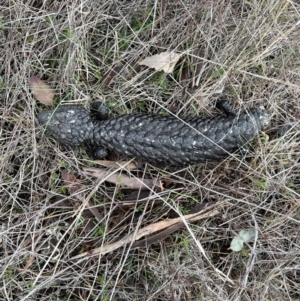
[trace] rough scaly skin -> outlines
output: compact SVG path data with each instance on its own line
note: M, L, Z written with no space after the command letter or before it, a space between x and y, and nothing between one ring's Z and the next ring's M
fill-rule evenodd
M97 157L105 157L108 149L122 155L140 158L147 161L175 165L182 165L193 164L208 161L216 161L233 153L238 147L251 140L269 125L270 117L264 110L253 108L246 113L235 116L234 115L199 118L198 117L183 119L171 116L163 116L146 114L140 115L124 115L107 120L96 120L91 117L89 111L78 105L65 105L52 110L40 113L37 118L42 125L46 125L47 129L58 142L64 145L72 147L84 145L93 150Z

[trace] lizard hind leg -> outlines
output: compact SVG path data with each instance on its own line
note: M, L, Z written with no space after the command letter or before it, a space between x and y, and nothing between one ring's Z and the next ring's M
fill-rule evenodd
M106 105L100 102L93 102L90 107L91 109L91 115L97 119L100 120L104 120L108 119L108 115L109 109Z
M106 149L102 147L95 147L87 146L86 151L87 154L90 158L95 159L103 159L107 157L108 153L107 149Z
M236 114L233 108L227 100L218 100L216 104L216 107L227 115L228 118L230 116L235 117L236 115Z

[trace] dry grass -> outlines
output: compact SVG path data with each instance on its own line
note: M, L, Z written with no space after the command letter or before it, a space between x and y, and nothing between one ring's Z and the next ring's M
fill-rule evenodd
M238 0L204 1L95 1L65 1L3 0L0 6L0 99L1 103L0 176L0 300L258 300L300 300L300 139L299 135L300 95L300 4L296 1L242 1ZM86 105L96 98L111 106L113 115L138 111L159 113L169 111L184 115L214 113L215 99L228 98L236 109L243 111L250 107L264 105L272 117L272 127L254 143L248 158L230 158L222 162L175 169L146 165L139 175L169 183L156 201L128 206L117 204L127 190L87 177L82 171L87 162L83 151L67 151L45 136L35 117L45 107L35 101L29 88L28 80L31 70L55 89L57 102L79 102ZM71 259L76 255L122 238L136 229L165 218L178 216L176 212L187 213L196 203L217 201L221 207L219 215L190 225L159 243L136 250L123 248L102 256L89 256L77 260ZM135 64L143 58L167 50L187 53L170 76ZM232 238L241 229L257 229L257 238L237 254L228 250ZM74 172L86 189L79 196L68 192L61 178L62 169ZM109 83L105 74L118 65L123 66L120 74ZM280 126L299 120L283 137L277 135ZM103 218L97 219L84 207L90 200Z

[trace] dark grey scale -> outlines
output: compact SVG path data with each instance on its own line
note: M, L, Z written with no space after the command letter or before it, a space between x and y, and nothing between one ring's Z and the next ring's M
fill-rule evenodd
M154 156L156 161L157 160L158 162L162 162L161 155L162 154L160 150L158 149L152 148L152 153ZM165 160L168 160L168 158L165 158Z
M117 131L114 129L110 129L108 133L107 133L113 140L114 138L117 134Z
M144 148L144 149L140 151L141 157L139 158L146 158L144 157L150 158L151 162L152 161L156 158L151 149L148 149Z
M118 132L116 130L116 135L113 137L112 138L114 143L117 144L121 142L123 138L124 137L120 136Z
M134 146L140 145L140 144L144 142L145 138L142 134L142 133L138 135L134 135Z
M194 132L195 137L194 135L195 139L197 137L195 136L199 136L201 137L200 133L199 135L199 130L196 130L191 127L187 126L185 126L182 130L183 135L182 136L184 137L190 135L191 132Z
M127 142L126 144L129 146L134 147L136 143L135 138L136 135L135 134L133 131L129 132L125 137L125 138Z
M182 148L184 147L183 138L184 137L179 136L175 136L172 140L174 141L174 145L176 145L173 147L178 147L178 145L181 149Z
M172 149L173 144L170 136L169 136L165 134L160 134L158 137L158 141L163 145L167 145Z
M137 144L135 144L132 149L132 153L134 154L138 154L136 156L134 155L132 156L140 158L143 157L143 156L144 153L148 153L148 149L147 148L143 146L144 147L139 147L139 145Z
M125 149L127 152L125 154L130 156L134 156L132 157L136 156L134 155L136 152L135 148L133 147L135 146L128 146L127 148L127 146L123 144ZM120 153L118 154L122 153L122 151L121 149L118 153Z
M118 133L121 129L121 124L119 123L115 123L114 128Z

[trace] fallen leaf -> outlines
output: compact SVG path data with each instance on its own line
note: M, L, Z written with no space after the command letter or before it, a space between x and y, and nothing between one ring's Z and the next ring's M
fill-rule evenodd
M31 74L29 82L32 92L33 96L40 102L46 105L51 106L53 105L54 97L54 92L52 88L47 84L36 76L32 74Z
M105 181L118 185L120 185L128 187L132 189L148 189L154 187L152 186L156 186L152 180L134 177L130 177L127 175L121 172L117 172L113 174L109 172L106 170L98 168L84 168L83 170L86 175L98 178L105 178Z
M182 222L180 222L159 232L142 240L135 241L131 246L131 249L138 248L147 247L154 243L156 243L170 237L171 234L184 228L185 224ZM216 202L211 202L207 203L197 204L190 213L191 214L198 213L202 213L208 209L216 205Z
M130 234L126 237L116 242L108 244L98 248L84 252L75 256L70 259L72 260L82 258L86 256L104 255L113 251L121 247L139 239L145 236L153 233L173 226L179 223L182 223L184 218L186 222L194 222L198 220L211 217L216 215L220 212L216 209L206 212L199 212L192 214L185 215L177 218L164 220L159 222L148 225Z
M144 239L135 241L131 246L131 249L140 248L144 248L148 247L152 244L157 243L169 237L175 232L181 230L185 227L184 223L183 222L171 226L155 234Z
M22 274L26 273L28 269L32 264L36 256L35 257L35 253L34 255L30 256L30 258L28 259L26 264L24 268L22 269L21 274ZM36 251L37 254L38 249L34 250Z
M61 176L64 182L64 184L68 189L70 194L72 195L74 194L77 199L82 199L84 196L83 192L86 187L82 184L81 185L80 180L76 179L74 172L69 172L65 170L62 170L61 172Z
M246 243L252 240L255 236L255 230L241 230L239 233L239 235L234 237L231 242L230 247L231 250L235 252L242 250L244 243Z
M127 170L137 169L137 165L135 163L128 161L117 161L99 160L94 160L94 162L98 163L100 165L110 168L116 168L116 169L121 167Z
M162 70L167 73L172 73L174 70L176 64L183 54L183 53L170 52L166 51L168 52L162 52L162 53L147 57L138 64L141 65L145 65L151 68L153 68L157 71L161 71Z
M132 190L123 200L119 200L122 205L131 205L136 203L137 202L145 202L149 200L159 198L159 196L158 194L162 191L158 188L157 188L153 190ZM155 193L155 194L153 193L154 191Z

